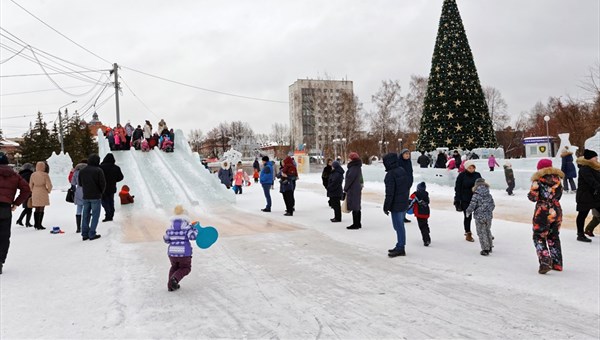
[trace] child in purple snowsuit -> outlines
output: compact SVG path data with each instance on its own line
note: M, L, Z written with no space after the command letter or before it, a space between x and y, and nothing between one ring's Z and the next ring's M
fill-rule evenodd
M180 288L179 282L187 275L191 272L192 254L192 247L189 241L195 240L198 234L198 230L192 226L188 216L184 215L185 211L181 205L177 205L174 210L175 215L170 218L171 226L167 229L163 238L165 242L169 244L168 251L171 267L169 271L168 286L168 291L173 291Z

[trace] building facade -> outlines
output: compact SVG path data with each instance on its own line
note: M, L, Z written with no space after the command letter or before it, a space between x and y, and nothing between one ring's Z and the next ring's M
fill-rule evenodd
M346 80L325 80L299 79L289 87L290 123L292 142L295 149L304 150L311 154L319 153L331 147L333 140L343 138L342 133L342 110L344 106L343 98L353 97L353 82Z

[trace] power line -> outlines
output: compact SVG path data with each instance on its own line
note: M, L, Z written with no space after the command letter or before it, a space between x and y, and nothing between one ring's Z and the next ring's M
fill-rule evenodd
M47 68L54 71L59 72L65 72L65 70L56 67L51 65L44 62L38 61L34 58L30 56L24 54L20 54L19 56L31 62L39 65L42 64ZM88 83L97 84L96 80L84 74L81 74L83 77L73 74L65 74L74 79ZM16 50L9 46L2 43L0 43L0 47L12 52L16 52ZM68 67L60 64L54 61L57 64L68 69L69 70L74 71L74 69ZM27 44L26 48L29 49L29 47ZM4 36L1 32L0 36ZM47 56L46 59L50 59Z
M159 118L159 117L154 111L150 109L140 97L138 97L128 84L125 81L120 75L119 77L123 83L136 99L151 113L156 117L154 118Z
M0 61L0 64L3 64L7 62L16 56L22 53L26 48L26 46L24 47L18 52L14 54L10 57L5 59L5 60Z
M121 66L121 67L141 74L168 82L191 88L197 89L203 91L234 97L252 100L268 102L288 104L287 101L274 100L262 98L248 96L235 94L216 90L209 89L177 81L169 79L159 76L155 75L125 66Z
M91 51L73 40L48 24L44 21L26 9L15 1L13 0L9 0L13 3L46 26L55 32L87 52L104 61L110 64L112 64L111 62L104 58Z
M54 91L58 91L60 89L54 88L50 89L35 90L20 92L14 92L10 93L0 94L0 96L7 96L18 95L35 93L44 92ZM65 89L72 88L76 88L87 87L90 85L77 85L79 86L74 86L62 87Z
M75 71L61 72L45 73L25 74L5 75L0 75L0 78L6 78L23 77L34 76L55 75L78 74L96 72L107 72L110 70L92 70L88 71Z

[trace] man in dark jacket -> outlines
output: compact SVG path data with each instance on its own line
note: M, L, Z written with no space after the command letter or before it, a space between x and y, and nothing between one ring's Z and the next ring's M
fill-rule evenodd
M421 151L421 154L417 160L418 165L419 164L421 168L428 168L430 164L430 158L424 153L426 152Z
M344 177L344 171L339 162L335 160L332 164L332 172L331 172L328 180L327 195L330 199L331 206L334 211L334 218L330 219L330 221L336 223L341 221L341 202L343 195L343 190L342 185Z
M444 169L446 168L447 158L443 151L439 151L434 167L437 168Z
M106 188L106 182L104 173L100 167L100 157L96 154L91 154L88 159L88 165L80 170L78 176L78 185L82 187L83 194L82 228L81 232L83 240L94 240L102 236L95 233L98 222L101 209L101 203L103 194Z
M600 210L600 162L598 162L598 155L594 150L585 149L582 157L577 158L577 163L579 167L578 189L576 192L576 209L578 213L576 220L577 230L578 235L577 240L583 242L591 242L591 240L584 235L584 230L585 221L591 209Z
M348 210L352 212L353 221L352 225L348 226L347 229L354 230L362 228L361 221L361 200L363 183L362 172L362 162L357 152L353 152L349 154L350 161L347 166L347 171L344 186L344 192L346 197Z
M413 170L410 151L407 149L403 149L400 155L399 156L399 166L403 168L405 171L408 177L409 183L409 191L412 186L414 178L413 175ZM404 221L404 223L409 223L412 221L408 220L405 216Z
M12 213L15 209L29 198L31 191L28 183L8 166L9 163L8 158L4 153L0 152L0 274L2 273L2 269L6 259L10 244ZM19 191L19 196L15 199L17 188Z
M396 246L388 251L388 257L405 256L406 233L405 232L404 221L409 202L409 193L410 187L409 182L409 178L404 168L400 167L398 163L398 158L396 154L391 153L383 156L383 162L387 173L384 180L385 186L385 200L383 206L383 210L386 215L391 214L392 223L397 235L397 241Z
M140 125L139 124L135 130L134 130L131 139L132 137L132 145L136 148L134 149L139 150L141 147L141 140L143 137L143 131Z
M102 196L102 206L105 211L105 218L102 222L112 221L114 216L115 211L114 204L114 196L117 191L116 183L122 181L124 177L121 171L120 167L115 164L115 159L112 153L108 153L105 157L100 166L104 174L106 182L106 188Z
M262 156L263 167L259 175L261 185L263 189L264 194L266 201L266 207L260 211L267 212L271 212L271 208L272 202L270 192L272 186L274 182L275 174L272 162L270 161L268 156Z
M25 227L30 227L34 226L30 223L32 212L32 208L27 206L27 199L23 204L23 210L15 224L23 226L22 220L26 217ZM26 163L22 165L22 169L18 174L29 184L30 178L34 171L34 166L30 163Z

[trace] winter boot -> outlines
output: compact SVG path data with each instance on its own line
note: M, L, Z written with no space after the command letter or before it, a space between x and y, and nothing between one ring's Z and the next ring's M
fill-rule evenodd
M487 250L482 250L480 253L480 255L484 256L488 256L489 255L489 251Z
M561 265L555 264L553 264L552 267L553 270L557 271L561 271L563 270Z
M551 267L547 265L543 264L541 264L538 271L539 274L545 274L551 270Z
M40 214L39 212L35 212L33 213L34 221L34 227L36 230L40 230Z
M76 233L80 233L81 231L81 221L82 215L76 215L76 224L77 230L76 228Z
M592 242L592 240L588 238L583 234L579 235L578 234L577 241L589 243L590 242Z
M400 256L406 256L406 253L404 249L396 250L395 249L390 252L388 252L388 256L391 258L397 257Z
M352 230L354 230L361 229L362 225L361 224L361 211L352 211L353 223L352 225L347 227L347 229Z
M29 212L27 214L26 218L26 222L25 226L28 227L33 227L33 226L30 222L32 213L30 209Z
M472 236L472 233L471 232L467 232L466 234L465 232L465 237L466 241L470 242L474 242L474 240Z
M169 281L168 290L170 291L174 291L180 288L180 284L179 286L177 279L174 277L172 277Z
M39 228L40 230L44 230L47 228L43 227L42 223L44 216L45 213L44 212L40 212L39 215Z

